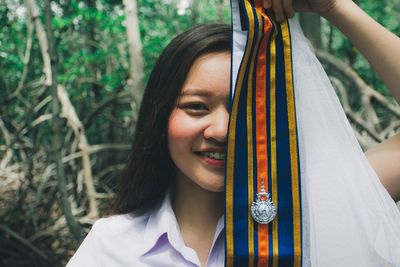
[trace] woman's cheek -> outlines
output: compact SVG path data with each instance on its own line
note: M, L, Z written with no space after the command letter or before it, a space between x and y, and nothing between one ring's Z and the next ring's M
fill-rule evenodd
M185 142L183 143L194 141L194 139L201 135L204 122L201 119L193 118L184 113L185 112L177 111L171 115L168 126L168 136L170 141L174 141Z
M188 115L183 112L177 111L172 114L169 120L168 127L168 134L172 137L176 138L180 138L193 137L198 135L201 134L203 122L202 119L194 118Z

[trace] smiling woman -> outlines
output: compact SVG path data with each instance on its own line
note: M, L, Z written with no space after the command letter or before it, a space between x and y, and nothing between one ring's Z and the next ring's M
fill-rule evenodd
M215 234L215 228L223 212L223 199L225 171L227 125L229 116L228 105L230 90L229 86L230 68L230 53L208 53L198 58L192 65L179 97L178 102L169 119L168 128L168 146L170 155L177 169L175 192L173 199L173 207L185 244L196 251L202 265L206 264Z
M218 24L197 26L177 36L166 48L160 56L153 70L144 94L131 153L120 181L119 191L112 212L114 216L96 222L92 230L70 262L69 266L204 266L223 266L224 258L223 234L224 184L227 127L229 114L228 107L230 88L230 61L231 29L228 25ZM93 248L93 241L102 248L96 252Z

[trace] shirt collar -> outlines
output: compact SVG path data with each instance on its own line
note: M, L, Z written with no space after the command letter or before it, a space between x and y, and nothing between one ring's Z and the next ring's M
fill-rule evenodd
M191 250L188 250L184 243L179 227L178 223L172 208L171 199L171 193L167 193L160 208L149 216L145 229L143 237L143 249L139 256L142 256L151 251L155 247L162 236L166 234L169 244L175 249L180 252L184 252L191 261L195 262L197 258L197 255L191 255L195 251ZM224 228L224 217L222 216L219 220L217 226L215 235L212 247L214 247L214 243L216 242Z
M171 194L167 193L162 204L160 208L150 215L148 219L143 237L143 250L141 255L143 255L150 251L155 246L162 235L167 234L168 240L170 244L176 243L182 246L184 245L183 241L179 233L180 233L179 226L176 219L175 215L172 209L171 200ZM176 241L171 243L171 240Z

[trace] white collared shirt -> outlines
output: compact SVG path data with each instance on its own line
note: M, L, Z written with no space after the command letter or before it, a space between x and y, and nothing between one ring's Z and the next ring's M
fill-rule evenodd
M116 215L98 220L93 226L91 230L75 254L70 260L67 266L72 267L78 266L93 267L131 266L135 267L146 266L173 267L200 266L200 261L195 251L191 248L185 245L174 213L171 206L170 196L166 196L160 209L150 214L136 217L130 214L120 215ZM220 267L224 266L224 220L222 216L218 222L211 249L206 266L209 267Z

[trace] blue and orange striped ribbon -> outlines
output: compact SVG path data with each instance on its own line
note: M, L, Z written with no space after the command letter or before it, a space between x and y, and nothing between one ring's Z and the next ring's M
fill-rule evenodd
M300 172L293 84L291 46L289 23L274 24L262 6L262 0L232 0L232 5L238 8L239 12L232 12L232 16L240 16L240 25L233 23L234 31L245 31L247 38L237 77L231 77L234 82L232 87L233 95L228 135L228 153L226 175L226 211L225 215L226 237L226 266L301 266L302 258ZM250 215L250 207L260 189L262 179L277 209L277 216L270 224L257 224Z

